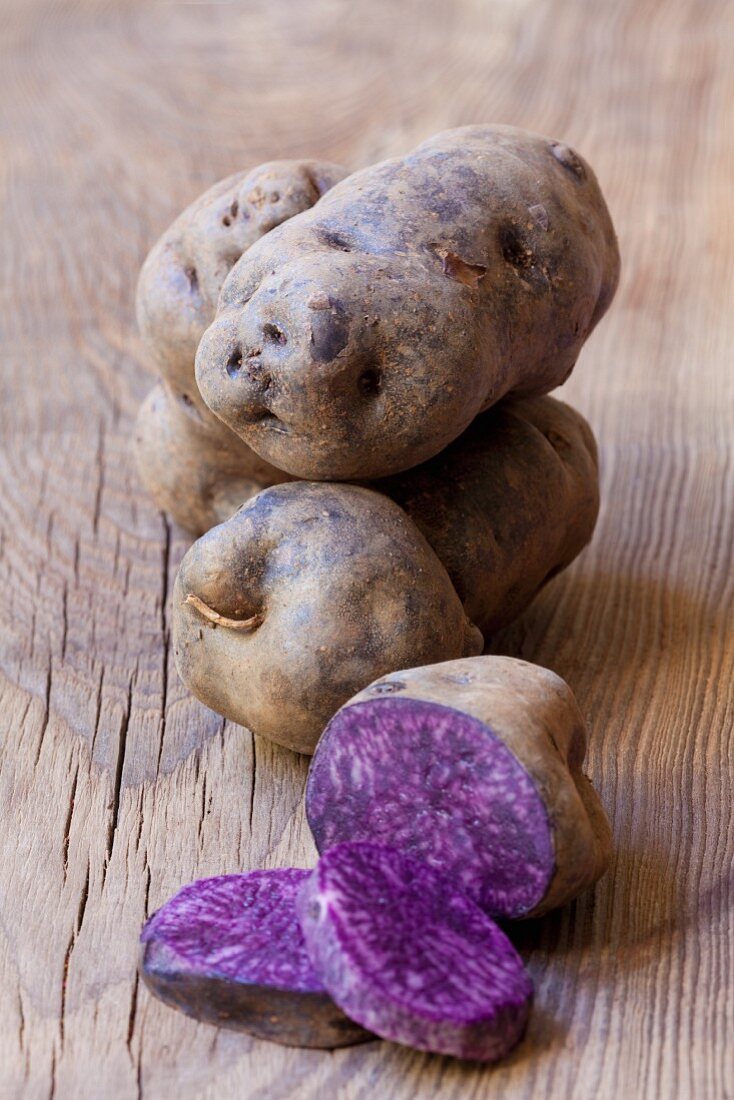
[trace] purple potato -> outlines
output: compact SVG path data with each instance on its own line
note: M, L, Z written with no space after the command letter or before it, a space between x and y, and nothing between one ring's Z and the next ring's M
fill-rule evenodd
M381 494L351 485L291 482L262 491L226 522L210 530L190 548L182 561L173 593L173 634L175 663L183 683L206 705L261 736L299 752L311 754L327 721L356 692L390 670L482 652L482 634L470 623L445 570L418 529L400 507Z
M295 908L296 894L311 872L299 868L226 875L200 880L185 886L147 921L141 935L140 973L147 986L160 999L199 1020L247 1032L259 1038L294 1046L336 1048L371 1039L370 1035L343 1015L327 994L309 962Z
M136 305L138 323L146 355L161 374L161 382L141 406L135 428L135 454L141 478L159 508L196 536L223 520L261 488L290 479L261 458L209 411L201 398L194 376L195 353L201 336L214 317L219 293L230 268L255 241L279 224L312 205L346 173L339 167L321 161L273 161L230 176L214 185L183 211L150 251L139 276Z
M596 881L608 866L611 850L610 829L599 799L581 768L586 748L586 728L570 688L552 672L509 657L477 657L388 674L357 695L336 714L321 737L310 769L306 795L307 817L320 852L346 840L370 840L392 844L450 874L452 881L491 915L506 918L537 916L568 901Z
M347 1015L382 1037L414 1048L490 1063L506 1055L517 1044L525 1029L532 999L532 984L515 949L497 925L446 876L392 847L364 842L342 843L326 853L301 889L297 905L310 958L325 987Z
M592 537L599 508L599 477L596 442L588 424L576 410L549 396L504 401L478 417L461 437L433 459L409 471L372 483L370 487L386 494L407 512L445 567L467 614L487 638L520 615L545 583L568 566Z
M141 479L152 495L157 506L183 528L197 537L214 525L225 521L244 503L265 487L289 480L289 476L274 469L254 454L221 422L166 382L160 382L148 395L139 411L135 427L134 452Z
M220 291L232 267L253 244L280 224L307 209L348 173L332 163L310 160L275 160L235 173L215 183L187 207L166 230L148 254L140 272L136 296L137 321L147 356L166 382L199 404L200 397L194 378L194 363L198 342L215 315Z
M263 459L297 477L318 480L374 479L406 470L433 457L459 436L478 414L506 396L535 396L550 392L567 379L583 345L613 299L619 275L619 251L607 206L590 166L566 145L510 126L474 125L437 134L406 155L365 168L338 182L313 205L259 238L234 266L223 285L214 319L196 351L196 377L204 402Z

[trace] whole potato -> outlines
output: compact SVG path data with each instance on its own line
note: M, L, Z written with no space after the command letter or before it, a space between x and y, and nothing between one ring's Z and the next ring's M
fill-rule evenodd
M599 508L599 487L596 443L591 429L580 413L550 396L504 401L478 417L463 435L440 454L419 467L371 484L402 506L421 531L445 567L471 621L478 625L485 637L512 621L523 611L544 583L571 563L592 536Z
M173 594L173 632L176 666L185 685L209 707L265 737L300 752L311 753L327 720L354 693L387 671L481 652L483 639L467 618L443 566L405 512L385 496L357 486L292 482L263 490L225 523L212 529L192 546L181 563Z
M234 267L223 286L216 318L201 340L196 361L197 383L208 406L266 460L296 476L314 479L368 479L396 473L430 459L461 434L478 414L507 394L539 396L565 381L586 338L609 306L618 281L619 255L611 219L592 169L574 151L560 143L510 127L480 125L440 133L408 155L359 171L336 185L313 206L257 241Z
M223 179L192 203L175 221L152 248L142 268L137 287L137 317L146 350L164 380L145 400L136 422L135 449L141 479L159 507L196 536L222 520L259 489L289 478L260 457L213 415L201 399L193 374L197 344L214 315L221 286L234 263L252 243L284 220L309 207L346 172L333 164L308 161L274 161Z
M194 360L200 338L214 317L220 290L231 269L247 249L277 225L312 206L331 186L347 174L337 165L311 160L284 160L265 163L249 171L240 171L216 183L184 210L153 247L144 262L137 285L136 306L138 324L149 358L164 379L196 401L199 397L194 378Z
M172 388L168 383L160 382L149 394L139 411L135 427L134 452L141 478L159 508L186 530L198 537L210 528L228 518L247 500L265 487L288 480L289 476L277 470L254 453L223 424L190 400L187 394Z

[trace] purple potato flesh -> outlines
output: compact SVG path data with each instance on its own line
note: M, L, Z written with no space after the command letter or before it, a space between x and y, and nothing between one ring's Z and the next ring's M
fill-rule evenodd
M532 984L515 949L494 922L473 901L454 888L450 878L396 849L366 842L346 842L329 850L302 886L297 905L310 958L325 987L347 1015L383 1038L420 1049L488 1063L505 1056L523 1036L532 1000Z
M501 739L483 721L450 707L415 699L383 697L346 706L331 721L318 744L309 775L305 802L309 823L320 853L346 840L369 840L392 845L449 874L453 883L493 916L518 917L530 912L544 897L555 870L553 834L546 807L532 778ZM385 692L395 685L384 683Z
M141 934L140 972L148 988L162 1000L199 1020L247 1032L257 1037L295 1046L334 1048L373 1038L343 1015L325 991L309 962L295 908L296 894L311 872L297 868L220 876L197 881L183 888L148 920Z

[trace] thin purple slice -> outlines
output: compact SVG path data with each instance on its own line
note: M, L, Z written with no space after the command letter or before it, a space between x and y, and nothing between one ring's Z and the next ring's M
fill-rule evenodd
M341 843L327 852L301 890L297 904L309 955L325 988L347 1015L382 1037L420 1049L483 1062L492 1062L506 1055L523 1036L532 1000L532 984L508 938L475 903L457 890L447 877L396 849L364 842Z
M318 745L309 774L306 796L308 820L320 853L345 840L371 840L393 845L450 874L455 885L494 916L517 917L529 912L544 897L555 869L554 839L546 808L535 783L504 742L483 722L454 708L410 698L382 697L345 706L329 723Z
M259 1038L304 1047L335 1048L372 1038L345 1017L329 997L309 962L295 908L297 892L311 873L303 869L282 869L221 876L195 881L181 890L149 919L141 933L140 973L147 986L158 998L199 1020L247 1032Z

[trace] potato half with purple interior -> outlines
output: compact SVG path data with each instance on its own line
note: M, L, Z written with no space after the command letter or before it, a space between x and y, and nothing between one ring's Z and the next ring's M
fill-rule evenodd
M551 671L513 658L484 656L392 673L364 689L334 716L320 740L310 769L306 797L307 818L321 853L343 842L364 840L392 845L446 873L455 885L496 918L534 917L565 903L593 884L607 868L611 854L611 830L598 796L582 769L588 739L584 722L569 686Z

